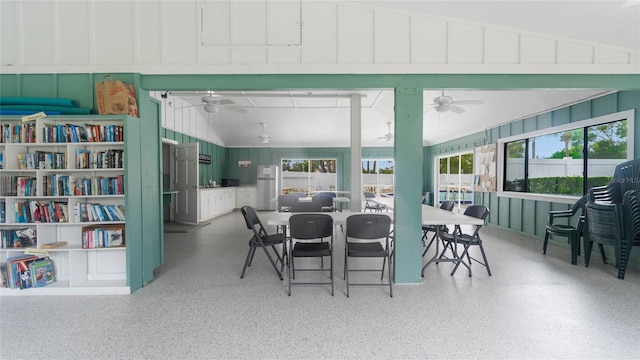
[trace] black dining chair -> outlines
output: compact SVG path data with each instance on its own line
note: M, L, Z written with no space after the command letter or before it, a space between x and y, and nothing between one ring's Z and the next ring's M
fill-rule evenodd
M452 262L456 263L450 275L454 275L461 263L469 269L469 277L472 277L471 264L472 260L486 267L489 276L492 276L483 245L482 239L480 238L479 231L483 225L475 225L473 233L463 233L460 225L456 225L452 233L446 233L439 227L436 228L438 237L446 244L436 263L444 261ZM485 220L489 213L489 209L485 206L481 205L472 205L465 210L464 215L471 216L480 219ZM483 258L482 262L470 256L469 252L470 246L478 246L481 252ZM463 245L463 252L458 256L457 245ZM453 256L452 258L447 258L445 254L447 250L450 250ZM463 261L466 255L468 264Z
M368 210L372 212L382 212L382 210L385 210L385 206L383 205L378 204L369 200L369 199L374 198L375 198L375 194L372 192L363 192L363 193L365 200L365 206L364 213Z
M393 296L391 269L390 260L390 242L389 238L391 225L391 220L389 216L382 214L356 214L348 217L346 221L345 253L344 264L344 276L346 284L346 294L349 298L349 286L389 286L390 296ZM381 271L376 269L349 269L349 258L353 257L364 258L383 258L380 283L355 283L351 284L349 278L349 272L362 271ZM387 261L389 261L388 272L388 282L382 282ZM380 239L384 239L384 247L381 242Z
M312 197L312 202L317 203L321 205L321 211L326 212L334 212L335 210L333 201L334 199L333 197L325 195L315 195L313 196Z
M241 279L244 277L247 267L251 266L257 248L262 248L267 256L271 264L281 280L283 279L282 272L284 269L284 258L286 250L285 237L283 233L272 234L268 234L264 226L252 207L248 206L242 206L241 212L245 220L247 228L253 231L253 235L249 242L249 248L241 275ZM278 245L283 245L283 252L282 257L275 246ZM276 258L275 261L269 249L272 250ZM281 268L278 269L277 264L278 260L281 264Z
M570 244L571 252L571 263L576 266L577 262L577 257L579 253L580 242L580 238L583 234L585 208L588 198L587 194L575 202L569 210L559 210L549 211L544 240L543 245L543 254L546 254L549 239L551 235L567 237ZM569 223L562 223L556 220L565 219L571 220L577 214L577 218L573 224ZM602 248L602 243L598 245Z
M292 205L298 203L300 198L294 195L288 194L286 195L279 195L277 200L278 202L278 211L281 212L286 212L291 210Z
M430 247L433 243L437 236L436 229L436 225L422 225L422 229L423 233L422 239L423 247L426 243L427 236L429 232L433 232L434 234L422 254L423 258L425 256ZM449 211L453 211L455 205L455 201L443 201L439 208L443 210ZM449 229L444 225L437 225L441 227L443 232L449 232Z
M289 297L291 294L291 289L292 285L331 285L331 294L334 295L333 256L333 220L331 216L322 214L306 214L305 213L292 215L289 219L289 229L291 245L289 247L290 251L289 282ZM314 271L329 272L330 282L294 282L296 275L296 271ZM294 259L302 257L319 257L323 260L325 256L330 258L330 265L329 269L325 269L322 261L320 268L296 268ZM325 238L330 238L329 242L324 241ZM320 243L314 240L320 239Z
M315 202L309 201L304 201L293 204L290 209L290 212L321 212L322 208L321 204Z

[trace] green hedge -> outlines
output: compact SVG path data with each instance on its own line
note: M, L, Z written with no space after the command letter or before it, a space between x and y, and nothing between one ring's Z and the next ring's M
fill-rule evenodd
M530 179L529 182L529 192L533 193L583 196L583 176L576 176L574 177L549 177ZM587 184L587 188L604 185L610 182L611 177L589 177Z

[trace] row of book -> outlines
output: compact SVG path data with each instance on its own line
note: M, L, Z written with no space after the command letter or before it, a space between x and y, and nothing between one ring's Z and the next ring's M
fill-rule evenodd
M108 125L88 124L81 125L69 124L45 124L43 131L43 141L47 143L67 143L90 142L123 142L124 136L123 126L112 124Z
M63 202L51 202L29 201L24 201L15 203L15 209L14 218L16 223L37 223L41 222L48 223L53 223L68 222L68 204Z
M37 236L36 229L32 228L26 228L22 229L4 229L0 230L0 248L16 248L37 247Z
M125 245L124 238L124 227L115 228L95 227L83 229L82 236L82 246L84 249L88 249L112 247L120 247Z
M21 170L31 170L54 169L67 169L66 154L61 152L54 152L36 151L33 153L20 153L17 155L18 165Z
M120 175L108 177L99 176L76 178L72 176L62 174L62 175L51 174L42 176L42 195L37 194L37 181L36 177L7 175L5 176L0 176L0 196L16 196L20 197L37 196L76 196L99 195L124 195L124 175Z
M36 127L35 123L22 123L20 124L16 124L12 126L11 124L3 124L0 133L0 143L36 143Z
M125 209L124 205L105 205L101 204L79 203L74 206L74 217L76 222L95 222L118 221L125 221Z
M5 212L6 204L4 201L0 201L0 223L5 223L6 221L6 217Z
M116 169L123 168L124 164L124 151L121 149L111 149L104 151L100 151L92 152L88 150L80 149L76 151L76 169Z
M25 254L7 258L6 266L1 267L3 283L3 287L25 289L43 287L55 282L55 273L53 263L49 257L41 257L34 255Z

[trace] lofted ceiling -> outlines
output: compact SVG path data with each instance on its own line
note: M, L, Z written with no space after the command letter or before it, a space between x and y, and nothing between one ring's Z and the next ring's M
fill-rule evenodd
M224 92L217 93L220 99L230 100L234 103L220 107L216 113L205 112L201 99L208 92L196 91L175 91L171 93L196 107L227 147L349 147L350 94L362 95L362 146L393 146L393 140L388 142L385 136L389 131L388 123L393 121L393 91L389 89L361 90L352 91L322 91ZM640 49L640 0L616 1L403 1L352 1L364 5L483 23L632 49ZM487 129L507 122L524 118L607 93L611 90L584 90L488 91L469 89L451 89L444 92L455 101L480 100L481 104L462 105L464 112L439 112L426 105L442 94L440 88L424 91L424 145L432 145ZM260 135L268 134L271 141L267 144L260 143Z

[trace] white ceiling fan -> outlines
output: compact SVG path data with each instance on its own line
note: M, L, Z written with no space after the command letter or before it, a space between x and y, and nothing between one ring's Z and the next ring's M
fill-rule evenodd
M442 91L441 95L434 98L432 103L426 105L434 106L424 112L434 109L438 112L444 112L451 111L457 114L465 112L465 110L461 107L457 105L459 105L483 104L483 100L460 100L454 101L452 97L444 95L444 91Z
M260 124L262 127L261 134L257 137L260 139L260 143L263 144L267 144L270 142L271 138L268 134L265 133L265 129L266 125L265 123L260 123Z
M203 106L204 112L215 114L219 112L221 108L227 109L233 111L241 113L245 113L248 112L244 109L239 107L229 106L235 104L235 102L229 99L222 99L220 95L216 94L212 91L209 91L207 95L201 98L201 104L193 105L191 106Z
M391 131L391 122L387 122L388 129L388 133L383 136L376 138L379 139L384 139L387 141L391 141L394 139L394 135L393 134Z

